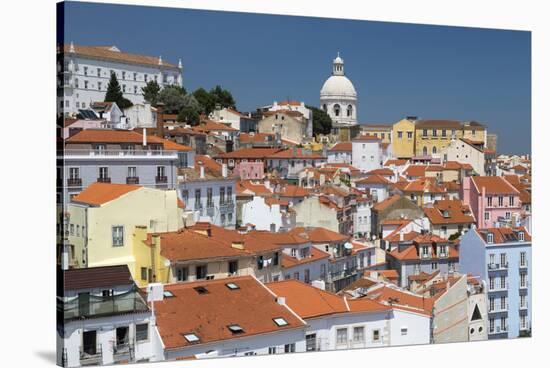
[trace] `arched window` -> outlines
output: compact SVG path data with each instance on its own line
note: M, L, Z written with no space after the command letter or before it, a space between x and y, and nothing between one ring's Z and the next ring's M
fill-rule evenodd
M432 149L432 154L436 154L437 153L437 149L435 145Z
M425 145L423 148L423 155L426 156L427 156L428 152L428 149Z
M333 109L334 111L334 115L338 117L339 115L340 117L340 106L339 104L335 104Z
M325 104L323 104L322 108L326 113L327 109L327 105Z
M347 117L351 117L353 112L353 108L352 105L348 105L347 108Z

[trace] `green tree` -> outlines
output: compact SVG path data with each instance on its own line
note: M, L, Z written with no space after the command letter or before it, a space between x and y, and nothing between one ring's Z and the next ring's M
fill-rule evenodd
M147 82L146 86L141 88L144 99L152 105L156 105L158 102L160 87L158 83L154 80Z
M312 111L313 123L313 135L322 134L330 134L332 127L332 121L329 115L323 110L312 106L306 105L306 107Z
M217 85L216 87L210 90L210 94L213 96L215 105L216 104L220 104L222 108L230 107L231 108L235 108L236 104L234 99L231 93L227 90L222 88L221 86Z
M181 122L186 122L191 125L197 125L200 121L200 115L202 111L202 107L197 100L192 94L189 94L184 96L182 100L182 104L179 110L177 120Z
M184 105L185 90L181 87L177 86L168 86L161 90L158 96L158 102L162 102L164 105L164 111L169 114L178 114L180 110Z
M201 107L201 111L208 116L214 110L216 103L215 96L208 92L202 87L193 92L193 97L197 100Z
M123 110L132 106L132 102L124 97L119 84L115 73L111 73L110 81L109 81L104 101L107 102L115 102L119 108Z

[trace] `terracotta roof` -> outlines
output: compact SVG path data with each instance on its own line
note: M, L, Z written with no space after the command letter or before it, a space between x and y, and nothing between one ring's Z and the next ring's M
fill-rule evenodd
M347 151L351 152L352 150L352 143L348 141L349 142L339 142L329 149L329 151L333 152L336 151Z
M271 158L275 158L279 159L283 158L296 159L324 159L324 156L320 155L320 154L307 151L301 148L292 148L288 149L280 150L271 154L266 157Z
M351 239L349 236L338 233L323 227L317 227L310 229L306 229L302 227L296 227L289 231L289 233L303 237L310 240L313 243L341 242L344 241Z
M282 197L305 197L309 195L310 194L310 190L299 186L287 184L278 191L276 193Z
M402 190L405 192L413 192L434 193L445 193L445 188L441 186L436 183L435 178L422 178L413 181L404 186Z
M401 240L401 236L400 231L402 227L401 225L401 227L397 229L390 234L386 236L383 240L393 243L394 242L400 242ZM420 233L413 231L409 231L411 232L404 233L403 236L403 242L412 242Z
M497 244L509 242L519 242L519 232L523 231L524 235L524 241L530 241L532 240L531 236L524 227L521 227L513 229L508 227L502 227L498 228L476 229L478 233L485 242L487 242L487 234L489 233L493 234L493 244Z
M77 269L71 269L63 271L63 284L64 290L73 290L95 288L110 287L120 285L133 285L134 282L130 273L127 265L116 265L114 266L93 267Z
M428 298L403 290L398 289L394 287L384 286L368 292L366 298L372 299L377 301L386 303L391 305L394 307L400 307L406 310L413 311L431 316L434 302L434 298Z
M408 279L412 281L425 282L431 279L440 273L440 270L437 270L431 274L427 273L423 271L418 274L409 276Z
M238 138L241 143L267 143L265 142L276 143L276 138L275 134L267 133L241 133ZM294 145L296 144L284 139L280 141L286 145Z
M79 132L66 140L67 143L124 143L143 144L143 135L135 131L98 129L87 129ZM193 148L183 145L174 142L166 139L160 138L156 136L148 135L146 138L148 144L162 144L165 150L188 151L194 150Z
M371 135L367 134L363 134L351 140L354 141L381 141L381 138Z
M169 297L155 303L156 321L159 332L166 349L170 350L194 345L233 339L237 337L246 337L305 327L305 323L290 311L286 306L278 304L274 295L263 285L257 280L250 276L206 281L165 285L164 290L172 293L174 297ZM186 340L184 334L194 333L200 341L194 343ZM239 325L243 331L237 335L229 330L229 325ZM288 323L284 326L279 326L274 322L274 318L283 318ZM230 282L237 285L238 289L230 289L225 285ZM194 288L203 287L207 291L201 294Z
M389 197L382 201L375 204L373 207L374 210L380 211L385 209L394 203L398 201L401 197L400 195L394 195L390 197Z
M269 116L277 114L283 114L291 117L298 118L302 118L303 116L303 114L302 113L298 111L285 109L280 109L282 110L271 111L267 111L262 114L265 116Z
M238 193L243 193L246 191L248 191L255 195L264 196L270 196L273 194L271 190L267 188L264 184L256 184L249 180L241 180L236 183L236 188Z
M288 246L305 244L310 242L309 240L296 234L288 232L281 232L257 231L250 231L247 235L251 237L265 242L269 242L274 244Z
M495 176L475 176L470 178L481 193L483 186L485 189L487 194L519 194L519 191L515 188L507 181L504 178Z
M277 102L277 105L281 106L283 105L300 106L301 106L301 102L296 100L282 100L284 101Z
M238 131L238 130L226 124L210 120L204 120L200 122L200 124L191 128L192 129L196 131L204 132L215 131L225 131L234 132Z
M279 148L244 148L234 151L220 154L216 157L219 158L244 159L264 159L272 155L277 152L282 150Z
M286 280L281 282L268 283L266 286L278 296L283 296L288 306L302 318L315 318L335 314L354 312L383 312L392 308L370 300L345 300L345 298L329 292L295 280Z
M101 183L97 182L91 184L72 199L72 202L83 203L96 206L99 206L116 199L128 193L142 188L142 186L136 185Z
M425 172L427 168L427 165L409 165L405 170L403 173L405 176L418 177L423 177L425 176Z
M423 209L430 222L437 225L442 224L468 224L476 222L474 218L471 214L469 207L463 204L461 200L452 200L448 199L446 200L441 200L433 202L433 207Z
M160 68L166 68L177 69L176 65L163 61L162 65L159 65L159 57L134 54L123 52L110 50L111 46L88 46L74 45L75 54L95 58L127 63L141 64L153 66ZM70 44L63 44L63 53L70 54Z
M375 169L367 172L366 174L371 175L375 175L388 176L392 176L395 174L392 169L386 168L378 168L380 169Z
M287 269L298 266L318 261L322 259L327 259L331 256L329 254L318 249L314 247L310 247L310 253L309 257L301 258L303 259L298 259L287 254L283 253L282 256L282 267Z
M381 175L376 174L374 175L370 175L364 178L357 181L356 180L356 184L382 184L386 185L391 184L393 183Z
M402 166L407 164L408 160L404 159L388 159L384 164L384 166L388 166L393 165L398 166Z
M376 273L380 276L382 276L390 280L395 280L399 278L399 275L397 271L393 269L389 269L387 270L365 270L364 273L365 276L370 276L374 273Z
M419 129L428 128L433 128L458 129L462 129L462 124L460 121L450 120L418 120L415 125L417 129L418 127Z

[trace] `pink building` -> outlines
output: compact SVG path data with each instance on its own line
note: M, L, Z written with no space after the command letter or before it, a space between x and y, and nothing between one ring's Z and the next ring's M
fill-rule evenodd
M513 226L514 219L518 219L522 211L522 204L520 198L520 192L503 178L494 176L473 176L463 178L461 197L465 204L470 205L479 228L488 228L497 227L499 223Z
M264 163L260 161L241 161L235 165L234 173L238 174L241 180L254 179L264 179Z

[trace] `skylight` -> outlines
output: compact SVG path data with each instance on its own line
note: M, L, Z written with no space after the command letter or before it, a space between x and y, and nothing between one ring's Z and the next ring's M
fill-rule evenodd
M239 286L237 284L233 283L225 283L226 287L232 290L240 289L239 288Z
M284 318L280 317L276 318L273 319L273 320L277 326L281 327L284 326L288 325L288 323Z
M194 289L197 293L202 294L206 294L210 292L203 286L196 286L198 287L194 287Z
M165 298L169 298L174 297L174 294L170 291L165 291L164 290L163 295Z
M200 340L198 336L196 334L192 333L186 333L188 334L183 334L184 338L190 343L197 342Z
M239 334L244 332L244 329L240 326L236 324L232 324L234 325L229 325L228 328L233 334Z

